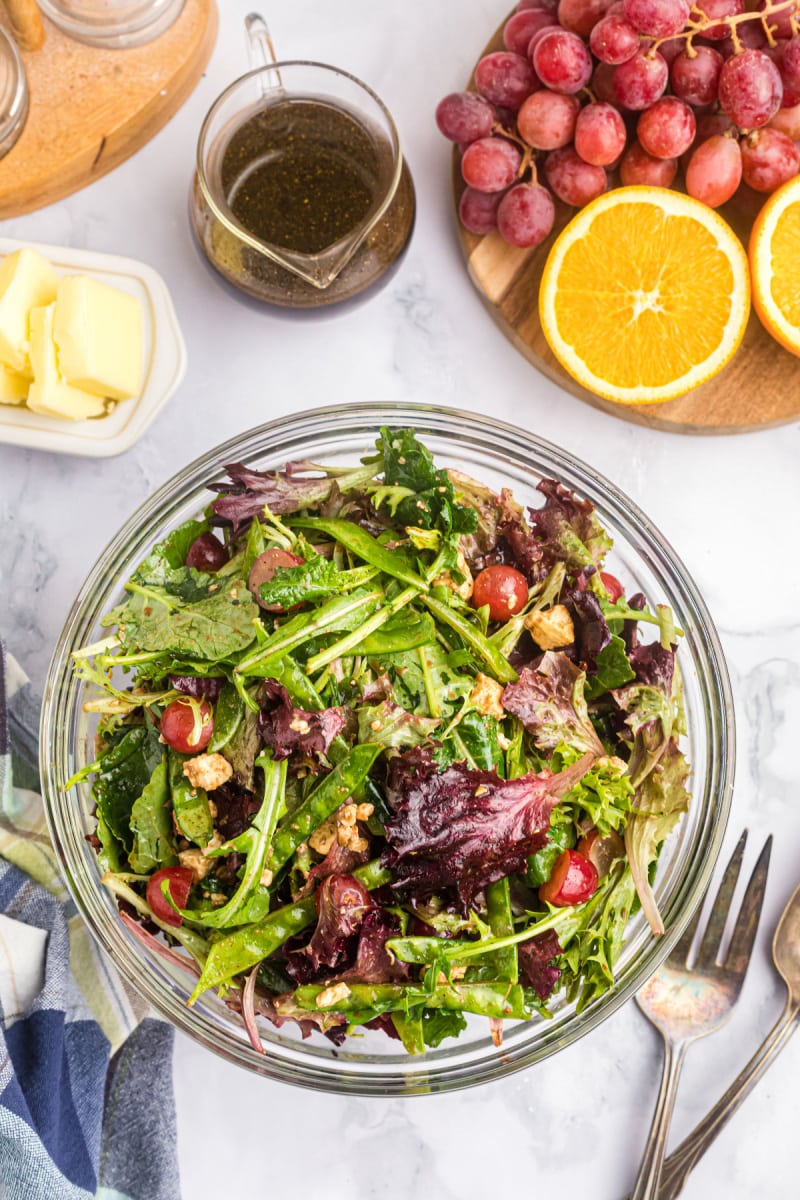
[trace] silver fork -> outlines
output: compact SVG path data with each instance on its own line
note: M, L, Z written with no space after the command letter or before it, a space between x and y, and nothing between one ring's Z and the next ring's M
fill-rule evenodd
M658 1194L668 1133L681 1069L687 1048L694 1041L719 1029L728 1018L742 988L756 934L765 890L772 838L767 839L749 882L737 916L724 962L719 961L723 936L745 849L747 834L745 829L726 869L693 963L688 965L703 906L701 902L687 929L665 962L636 996L640 1009L661 1033L665 1048L664 1067L654 1115L640 1170L630 1200L655 1200Z

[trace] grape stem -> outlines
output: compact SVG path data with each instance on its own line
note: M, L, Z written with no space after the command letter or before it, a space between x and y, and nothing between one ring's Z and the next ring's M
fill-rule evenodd
M522 157L517 173L517 181L523 179L526 173L530 170L532 183L537 183L537 174L535 162L536 152L517 132L509 129L499 122L493 122L492 132L517 144L522 151Z
M699 6L693 6L687 23L687 27L683 32L659 39L653 42L647 53L647 57L652 57L662 44L682 38L686 40L686 53L691 58L695 58L697 53L692 43L693 37L700 36L710 28L722 25L727 26L733 42L735 55L743 52L743 48L737 26L743 22L760 21L770 48L774 48L777 43L773 33L777 27L769 23L769 17L788 10L791 15L791 23L794 34L800 31L800 21L797 14L799 0L779 0L775 3L769 0L762 11L756 12L747 11L730 16L709 18Z
M531 173L531 182L536 183L536 172L533 147L527 146L524 150L521 163L517 173L517 179L521 180L529 169Z
M492 126L492 133L503 137L516 143L522 149L523 153L530 148L519 134L503 125L502 123L495 121Z

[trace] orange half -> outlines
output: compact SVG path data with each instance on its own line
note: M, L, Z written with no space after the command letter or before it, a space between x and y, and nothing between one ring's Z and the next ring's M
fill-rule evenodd
M796 177L777 190L767 202L754 223L749 246L754 306L765 328L785 348L796 355L800 355L800 177Z
M608 191L579 212L560 234L548 256L540 288L539 315L544 334L559 363L584 387L605 398L625 404L649 404L675 399L716 375L733 356L744 334L750 310L750 287L747 254L732 229L715 211L686 195L663 188L629 187Z

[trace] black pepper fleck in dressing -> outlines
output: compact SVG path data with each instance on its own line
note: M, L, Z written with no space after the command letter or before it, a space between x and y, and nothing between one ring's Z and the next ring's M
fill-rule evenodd
M360 226L376 202L385 157L367 128L342 108L314 99L285 99L271 102L246 120L232 136L226 148L221 167L222 187L234 216L250 232L267 243L300 253L316 254L345 237Z

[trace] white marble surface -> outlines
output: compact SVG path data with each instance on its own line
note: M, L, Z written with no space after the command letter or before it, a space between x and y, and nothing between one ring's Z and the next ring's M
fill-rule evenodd
M687 1132L731 1079L778 1015L784 994L769 961L768 936L800 874L800 797L796 780L797 728L800 721L800 597L798 426L728 438L694 438L647 431L595 412L550 384L517 355L488 318L464 274L450 212L447 151L431 119L437 98L459 87L503 9L493 0L409 0L389 7L365 0L272 0L268 15L280 54L334 62L375 85L394 112L418 188L419 218L411 250L390 286L358 312L297 323L240 305L212 281L192 243L187 218L187 195L199 122L215 95L244 67L243 19L247 0L222 0L220 39L205 78L179 115L136 157L75 197L0 227L4 235L121 253L147 260L168 279L189 348L189 372L180 391L139 444L122 458L97 462L0 447L0 632L40 686L65 613L89 565L128 513L185 462L220 441L266 419L317 404L382 399L429 401L493 414L552 439L591 462L642 505L678 549L700 586L720 628L735 689L739 728L738 776L727 849L746 823L752 832L750 863L768 830L778 834L759 942L744 994L728 1028L690 1051L674 1126L675 1138ZM472 1199L496 1192L580 1196L616 1200L631 1186L655 1096L659 1063L657 1036L631 1003L593 1034L546 1064L492 1086L444 1097L384 1101L323 1097L246 1076L179 1037L175 1068L183 1194L189 1199L297 1192L337 1200ZM792 1200L800 1192L795 1178L800 1038L788 1049L690 1178L687 1198Z

